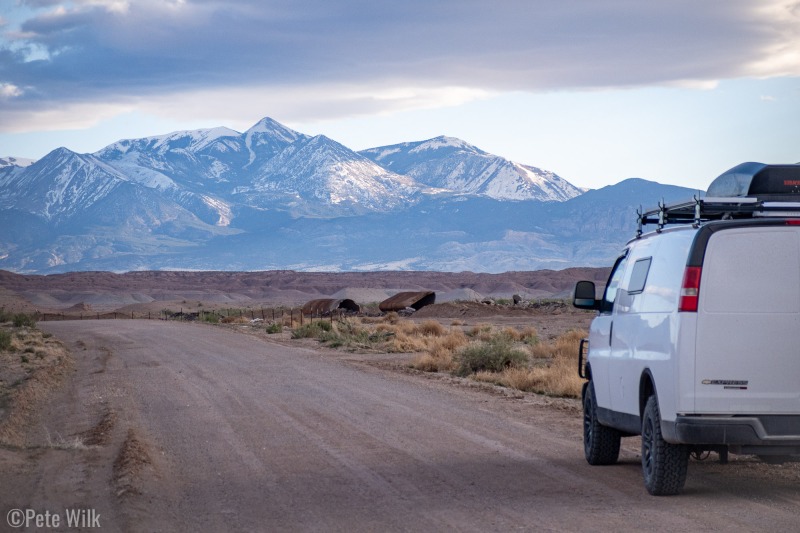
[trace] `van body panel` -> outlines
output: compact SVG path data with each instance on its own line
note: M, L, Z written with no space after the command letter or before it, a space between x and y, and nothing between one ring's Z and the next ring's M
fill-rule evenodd
M661 415L663 436L668 442L711 446L726 445L735 453L774 454L800 454L800 226L787 224L783 219L711 222L698 227L684 226L647 234L629 242L614 269L607 285L615 288L603 295L600 312L590 326L590 344L587 358L595 388L600 422L631 434L641 418L643 376L652 378ZM678 312L684 272L687 266L702 267L697 312Z
M698 414L783 414L800 413L800 260L800 228L793 226L769 227L738 227L713 233L708 242L703 267L697 320L696 363L694 386L695 405L693 411Z
M595 384L595 393L597 404L604 407L611 407L608 362L610 355L610 345L609 338L613 317L609 314L604 315L600 314L591 322L589 334L589 355L586 360L591 370L591 377Z
M676 355L675 363L676 369L676 381L673 385L676 389L676 403L674 412L678 415L695 412L695 393L696 373L695 358L697 313L678 313L679 326L677 330Z
M640 380L647 369L653 377L662 409L662 420L675 421L674 408L678 391L676 380L677 339L680 322L677 310L681 283L689 249L694 241L695 229L687 227L649 236L630 242L625 273L619 286L613 312L613 330L608 362L610 404L598 404L619 412L639 417L641 413Z

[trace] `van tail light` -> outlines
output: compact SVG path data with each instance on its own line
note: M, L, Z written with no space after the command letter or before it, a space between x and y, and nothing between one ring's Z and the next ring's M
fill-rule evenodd
M697 312L698 308L699 292L702 268L689 266L685 270L680 295L679 311L684 312Z

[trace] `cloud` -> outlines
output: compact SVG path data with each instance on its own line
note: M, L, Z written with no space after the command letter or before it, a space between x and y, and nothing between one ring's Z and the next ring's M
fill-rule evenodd
M12 84L6 83L0 83L0 98L11 98L21 96L23 92L20 88Z
M368 0L135 0L26 0L26 15L16 28L6 23L0 47L0 81L10 87L25 88L13 98L0 101L0 129L16 127L11 123L28 113L67 113L95 102L111 107L146 106L198 118L237 115L247 100L265 106L268 98L291 110L287 120L298 120L310 111L345 116L446 103L450 88L455 88L455 101L501 91L544 91L668 85L710 87L719 79L800 75L799 3L782 0L731 0L724 2L612 0L589 2L578 0L549 1L419 0L391 3ZM397 98L401 90L411 96Z

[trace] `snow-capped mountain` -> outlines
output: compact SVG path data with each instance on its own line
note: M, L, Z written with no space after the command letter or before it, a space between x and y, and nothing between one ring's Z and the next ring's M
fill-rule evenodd
M195 269L250 270L259 269L358 270L386 268L497 271L574 266L606 266L607 258L633 231L624 230L628 210L633 225L636 206L681 193L650 182L636 183L635 195L624 188L583 193L555 174L493 156L463 141L447 137L356 152L325 136L307 136L266 117L243 133L222 127L123 140L92 154L78 154L60 147L34 163L15 158L0 161L0 268L23 272L59 272L73 270ZM588 227L574 224L575 210L583 212L592 197L606 202Z
M359 214L367 211L392 209L408 202L411 195L420 189L410 178L394 174L338 143L322 136L313 138L290 129L266 117L243 133L224 128L180 132L141 139L119 141L97 152L97 157L144 186L158 189L186 208L198 213L203 220L221 225L229 225L236 204L257 208L285 209L297 215L334 216Z
M440 136L426 141L410 142L364 150L359 153L392 171L410 176L423 184L464 194L480 195L500 200L564 201L580 195L582 191L554 173L529 166L522 165L488 153L457 138Z
M62 147L51 152L38 161L9 177L0 191L0 207L21 210L41 217L48 221L61 222L68 218L89 208L128 180L126 176L90 154L78 154Z
M324 136L317 136L296 142L256 169L252 189L237 191L247 196L249 204L280 201L291 207L294 214L317 215L333 207L342 208L351 213L378 212L390 211L411 204L415 195L422 189L413 179L390 172L363 156Z

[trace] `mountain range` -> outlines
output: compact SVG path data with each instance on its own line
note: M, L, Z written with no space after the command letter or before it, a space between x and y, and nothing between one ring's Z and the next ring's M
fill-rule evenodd
M80 154L59 147L36 162L14 157L0 158L0 268L23 273L49 273L79 270L255 270L278 269L333 271L386 270L426 270L496 272L577 266L606 266L635 229L635 210L639 205L690 198L695 191L633 178L600 190L584 191L554 173L492 155L462 140L445 136L355 152L328 137L304 135L266 117L243 133L222 127L119 141L92 154Z

